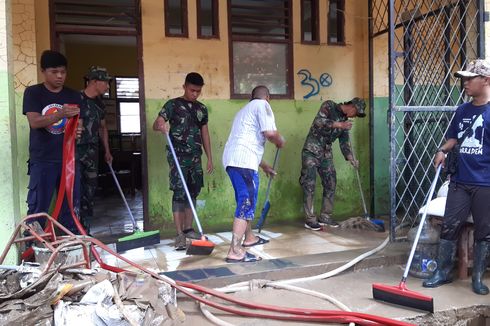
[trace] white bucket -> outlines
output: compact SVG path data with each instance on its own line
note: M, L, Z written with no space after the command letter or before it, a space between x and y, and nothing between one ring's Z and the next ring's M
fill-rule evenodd
M60 250L57 255L50 268L55 268L64 265L70 265L75 263L84 261L83 248L81 244L77 244L72 246L66 247ZM32 247L34 251L35 261L39 263L41 268L43 268L47 265L48 261L52 254L51 250L47 248L37 247L34 244ZM85 244L89 254L90 243Z

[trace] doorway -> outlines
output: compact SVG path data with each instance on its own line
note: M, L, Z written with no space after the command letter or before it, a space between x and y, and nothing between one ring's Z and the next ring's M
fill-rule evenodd
M145 169L146 163L146 155L142 149L146 146L144 106L143 77L139 0L112 0L86 1L76 0L70 1L50 0L50 7L52 48L59 50L67 56L69 64L66 86L81 91L84 87L84 77L90 66L100 66L106 68L110 75L114 77L109 90L102 98L106 112L105 119L109 134L109 144L113 160L113 168L125 197L140 228L144 228L147 215L147 186ZM104 148L100 144L99 153L98 186L96 194L93 217L89 222L91 227L90 233L95 237L105 242L111 242L133 231L131 219L104 158Z

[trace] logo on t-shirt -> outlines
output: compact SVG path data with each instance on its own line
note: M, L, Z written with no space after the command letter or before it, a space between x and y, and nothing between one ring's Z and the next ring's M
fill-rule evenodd
M67 119L63 118L58 121L47 127L45 129L52 134L58 135L64 133L64 131ZM43 108L42 113L42 115L48 115L56 113L60 109L62 108L62 105L54 103L52 103Z
M462 153L474 155L483 155L483 139L484 135L483 122L483 115L480 114L478 117L476 117L471 125L469 125L473 119L463 119L463 123L460 123L460 132L458 132L458 138L464 137L461 147L460 152ZM466 124L466 128L462 130L463 124Z

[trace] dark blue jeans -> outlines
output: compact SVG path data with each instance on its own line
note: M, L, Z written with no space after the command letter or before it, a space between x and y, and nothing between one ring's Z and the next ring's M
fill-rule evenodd
M28 188L29 189L27 197L28 214L32 214L44 212L48 213L53 199L53 195L58 192L61 179L62 169L62 163L50 162L28 161L28 175L30 176ZM58 220L61 224L74 233L79 234L72 216L70 212L67 200L65 196ZM73 192L73 203L75 212L78 216L79 206L79 193L78 168L76 168L75 182ZM38 220L44 229L45 223L45 219Z

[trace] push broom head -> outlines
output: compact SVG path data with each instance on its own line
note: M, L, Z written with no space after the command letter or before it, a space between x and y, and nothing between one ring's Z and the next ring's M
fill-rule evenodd
M382 284L373 284L373 297L374 299L408 307L426 311L433 313L434 311L433 298L414 291L408 290L403 281L397 286L390 286Z
M155 245L160 243L160 234L158 230L152 231L144 232L137 230L133 234L119 239L116 243L116 250L118 253L121 252L136 248L150 246Z
M210 255L214 249L215 246L213 242L209 241L205 236L202 236L200 240L192 240L187 249L186 254L189 255Z

